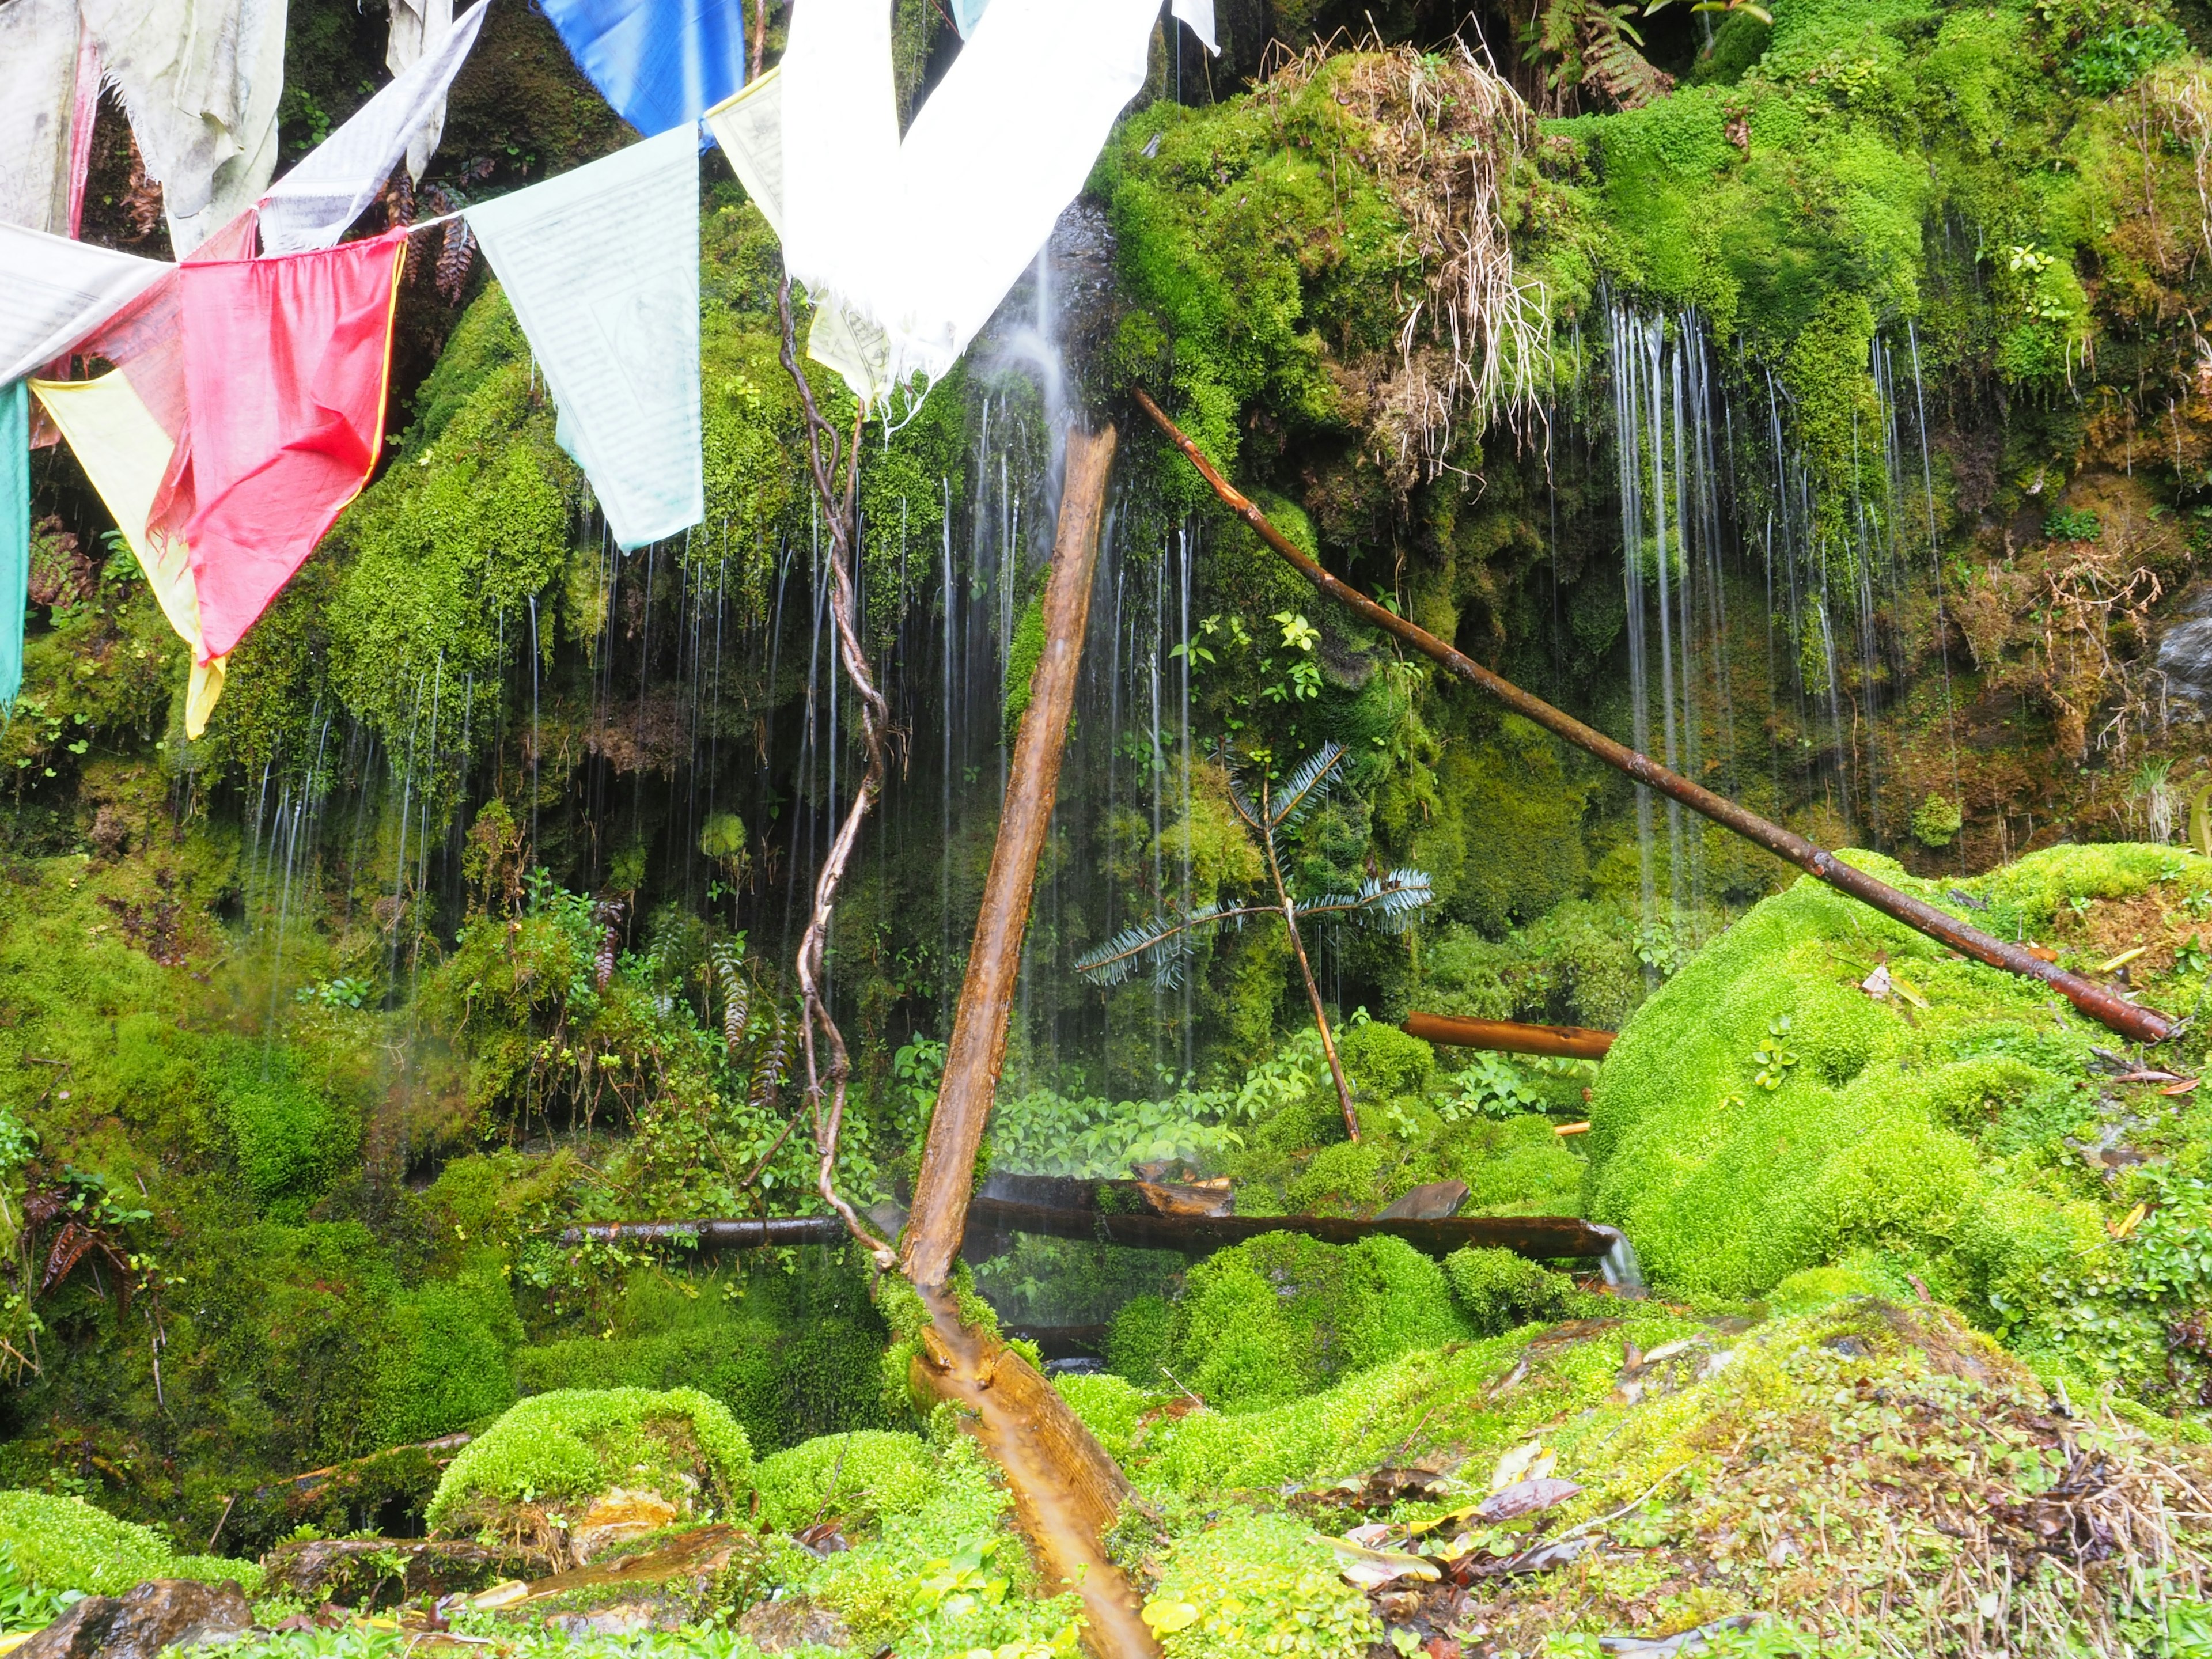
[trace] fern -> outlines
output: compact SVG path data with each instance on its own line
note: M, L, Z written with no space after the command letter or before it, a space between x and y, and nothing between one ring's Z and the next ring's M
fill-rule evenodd
M1594 3L1585 7L1582 21L1582 43L1585 64L1583 78L1585 84L1595 84L1625 110L1640 107L1673 91L1674 77L1651 65L1640 51L1642 38L1628 20L1639 9L1632 3L1613 6Z

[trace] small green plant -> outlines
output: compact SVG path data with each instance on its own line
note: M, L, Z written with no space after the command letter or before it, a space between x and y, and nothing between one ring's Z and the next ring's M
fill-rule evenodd
M1531 1088L1517 1065L1500 1054L1486 1052L1478 1054L1474 1063L1450 1079L1456 1091L1437 1107L1445 1121L1455 1123L1474 1118L1507 1119L1545 1109L1543 1097Z
M1006 1573L994 1571L994 1559L1007 1540L1000 1536L971 1542L951 1558L930 1560L916 1584L908 1609L917 1620L941 1613L946 1619L957 1620L983 1606L996 1607L1003 1601L1012 1582Z
M1759 1087L1770 1092L1779 1089L1787 1079L1790 1070L1799 1063L1799 1056L1785 1045L1791 1030L1791 1017L1784 1013L1770 1022L1768 1039L1765 1045L1754 1050L1751 1058L1757 1070L1753 1082Z
M1661 978L1670 978L1693 953L1689 948L1676 942L1672 928L1666 924L1654 922L1639 930L1636 939L1635 951L1638 963Z
M343 976L301 987L295 994L297 1003L331 1008L361 1009L374 995L374 986L367 980Z
M1946 847L1956 838L1962 826L1962 814L1957 803L1931 791L1911 813L1911 827L1915 838L1930 849Z
M2101 532L2101 524L2098 514L2094 510L2059 510L2046 516L2044 527L2046 538L2057 541L2090 541L2097 539Z
M2188 37L2171 21L2161 18L2136 24L2115 27L2085 40L2063 57L2063 72L2077 88L2092 97L2106 98L2133 85L2147 70L2189 51Z

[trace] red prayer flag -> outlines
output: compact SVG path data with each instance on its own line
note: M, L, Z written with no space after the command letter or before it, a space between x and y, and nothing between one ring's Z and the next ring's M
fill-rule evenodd
M248 261L185 263L178 272L194 510L185 527L207 659L226 654L280 592L346 505L369 479L380 450L391 333L406 233L398 232L321 251Z

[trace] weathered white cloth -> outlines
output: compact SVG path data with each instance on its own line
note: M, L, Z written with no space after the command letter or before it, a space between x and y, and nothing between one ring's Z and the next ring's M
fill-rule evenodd
M805 0L795 8L782 72L785 263L793 276L884 331L888 383L942 378L1026 268L1085 181L1115 119L1145 82L1158 0L994 0L900 142L891 94L888 8L879 0Z
M79 0L106 75L121 95L147 173L161 185L173 251L181 259L259 198L273 174L277 155L276 114L283 93L285 0Z
M479 0L440 40L274 185L260 205L261 252L268 256L331 246L379 191L422 131L441 125L447 90L476 40L489 0Z
M1171 0L1170 15L1188 26L1211 54L1219 55L1215 36L1214 0ZM964 39L970 35L988 9L990 0L952 0L951 19L957 33Z
M0 222L65 234L68 228L70 143L81 28L76 0L0 0Z
M453 0L392 0L386 67L396 76L402 76L428 52L435 50L454 27ZM432 111L409 139L407 159L410 179L418 182L440 140L445 112L445 86L441 86Z
M0 308L0 384L9 382L50 363L174 266L33 230L0 223L0 291L8 300Z
M616 540L625 548L642 545L700 523L704 513L700 374L698 149L695 124L686 123L592 163L465 211L543 372L558 410L557 439L589 477Z

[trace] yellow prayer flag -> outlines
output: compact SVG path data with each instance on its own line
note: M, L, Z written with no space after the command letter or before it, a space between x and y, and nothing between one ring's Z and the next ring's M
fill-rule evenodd
M61 382L33 379L30 385L55 424L64 434L94 486L114 517L173 629L191 650L192 665L186 703L187 736L199 738L224 684L224 659L201 663L203 646L198 604L185 545L179 538L150 538L147 520L175 447L119 368L91 380Z

